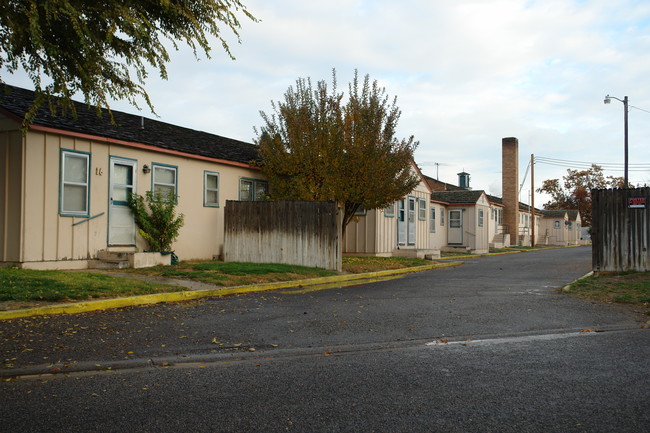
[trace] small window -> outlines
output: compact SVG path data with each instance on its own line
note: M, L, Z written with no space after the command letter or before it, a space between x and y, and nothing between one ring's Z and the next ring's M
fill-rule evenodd
M427 205L426 200L422 199L418 199L418 219L421 221L426 221L426 211Z
M445 209L441 207L440 210L440 225L443 226L445 225Z
M430 233L435 233L436 231L436 209L435 207L431 207L430 210Z
M558 220L557 219L554 223L554 228L556 229L560 229L560 221Z
M483 209L479 209L478 212L478 225L479 227L483 227L484 223L484 213Z
M267 199L268 193L268 182L262 180L242 178L240 181L240 201L262 201Z
M80 152L63 150L61 154L60 199L60 214L70 216L88 216L89 212L89 180L90 154Z
M395 215L395 203L391 203L385 208L384 209L384 216L389 217L394 217Z
M204 206L209 207L219 207L219 174L215 172L204 171Z
M364 216L368 213L367 212L365 208L366 207L360 206L359 207L355 212L354 215L357 216Z
M155 195L160 194L160 197L177 200L177 168L173 166L162 165L156 164L152 164L152 190Z

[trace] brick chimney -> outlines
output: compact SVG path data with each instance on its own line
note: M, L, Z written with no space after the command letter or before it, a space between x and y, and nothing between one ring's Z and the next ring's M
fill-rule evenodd
M518 181L518 139L513 137L502 138L502 199L504 207L503 223L507 225L510 236L510 245L518 245L518 210L519 198L518 190L519 186Z

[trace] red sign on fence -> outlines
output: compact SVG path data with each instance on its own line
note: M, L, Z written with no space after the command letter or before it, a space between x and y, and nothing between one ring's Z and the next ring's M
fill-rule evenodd
M646 198L644 197L632 197L628 198L628 208L646 208Z

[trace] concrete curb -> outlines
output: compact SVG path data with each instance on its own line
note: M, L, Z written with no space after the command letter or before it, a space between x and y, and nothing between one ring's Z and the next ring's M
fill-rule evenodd
M586 274L567 284L561 288L561 291L564 292L568 292L573 284L578 281L592 276L594 273L595 272L591 271Z
M34 308L0 311L0 320L5 320L35 316L39 316L63 314L74 314L94 311L155 304L161 303L185 301L198 299L275 290L279 289L313 287L323 285L329 287L332 283L363 284L365 280L373 280L377 278L395 276L395 278L410 273L436 269L460 266L463 262L451 262L449 263L438 263L415 267L372 272L360 274L350 274L310 279L225 288L218 288L165 293L80 302L57 304Z

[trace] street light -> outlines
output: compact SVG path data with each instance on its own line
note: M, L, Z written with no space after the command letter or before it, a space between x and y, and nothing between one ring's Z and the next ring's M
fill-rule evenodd
M612 98L618 100L624 104L624 188L628 188L628 98L626 95L623 100L608 94L605 98L604 101L605 104L609 104Z

